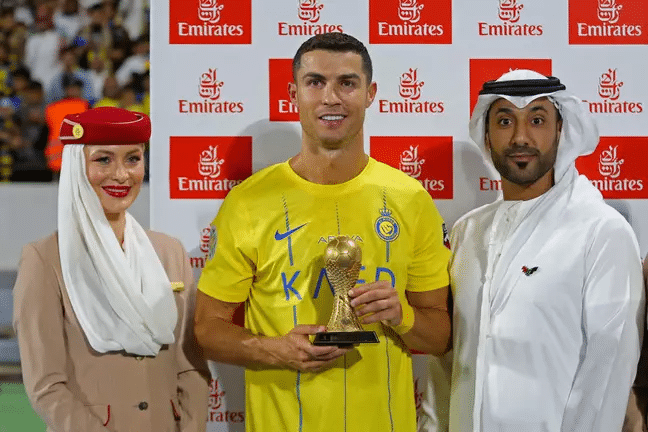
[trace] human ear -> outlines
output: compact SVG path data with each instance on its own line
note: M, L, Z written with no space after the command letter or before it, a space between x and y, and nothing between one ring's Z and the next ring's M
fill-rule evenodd
M293 105L297 107L298 105L296 95L297 87L296 89L296 84L292 82L291 82L289 83L288 84L288 96L289 94L290 101Z
M373 102L375 98L377 91L377 86L376 82L373 82L369 85L368 90L366 108L368 108Z

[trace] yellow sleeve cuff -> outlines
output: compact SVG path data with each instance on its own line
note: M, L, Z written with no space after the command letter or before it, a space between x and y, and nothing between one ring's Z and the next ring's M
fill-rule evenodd
M401 335L406 333L411 330L414 324L415 317L414 316L414 309L406 302L400 306L402 306L402 320L400 324L392 327L397 333Z

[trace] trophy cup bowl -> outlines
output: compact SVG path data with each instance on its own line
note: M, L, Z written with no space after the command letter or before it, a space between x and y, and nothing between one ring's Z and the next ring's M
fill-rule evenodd
M362 257L362 251L358 244L348 236L337 236L328 243L324 256L326 273L334 291L334 299L333 310L325 332L316 333L313 343L315 345L336 345L340 347L346 347L361 343L379 343L375 331L364 331L351 305L348 294L349 290L355 286L360 272Z

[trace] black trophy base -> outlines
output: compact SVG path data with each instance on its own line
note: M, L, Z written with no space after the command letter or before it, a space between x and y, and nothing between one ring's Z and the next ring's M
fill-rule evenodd
M316 334L313 343L314 345L323 346L337 345L339 347L347 347L362 343L378 343L379 341L375 332L373 331L355 331L351 332L321 332Z

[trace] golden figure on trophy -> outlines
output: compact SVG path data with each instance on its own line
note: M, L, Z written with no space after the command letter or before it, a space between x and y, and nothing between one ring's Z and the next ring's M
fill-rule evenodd
M335 293L333 309L327 328L327 332L317 333L313 343L317 345L330 345L347 346L360 343L377 343L378 339L374 331L364 331L350 303L348 292L357 282L361 266L362 256L362 251L360 247L354 240L347 236L337 236L328 243L324 257L326 273Z

